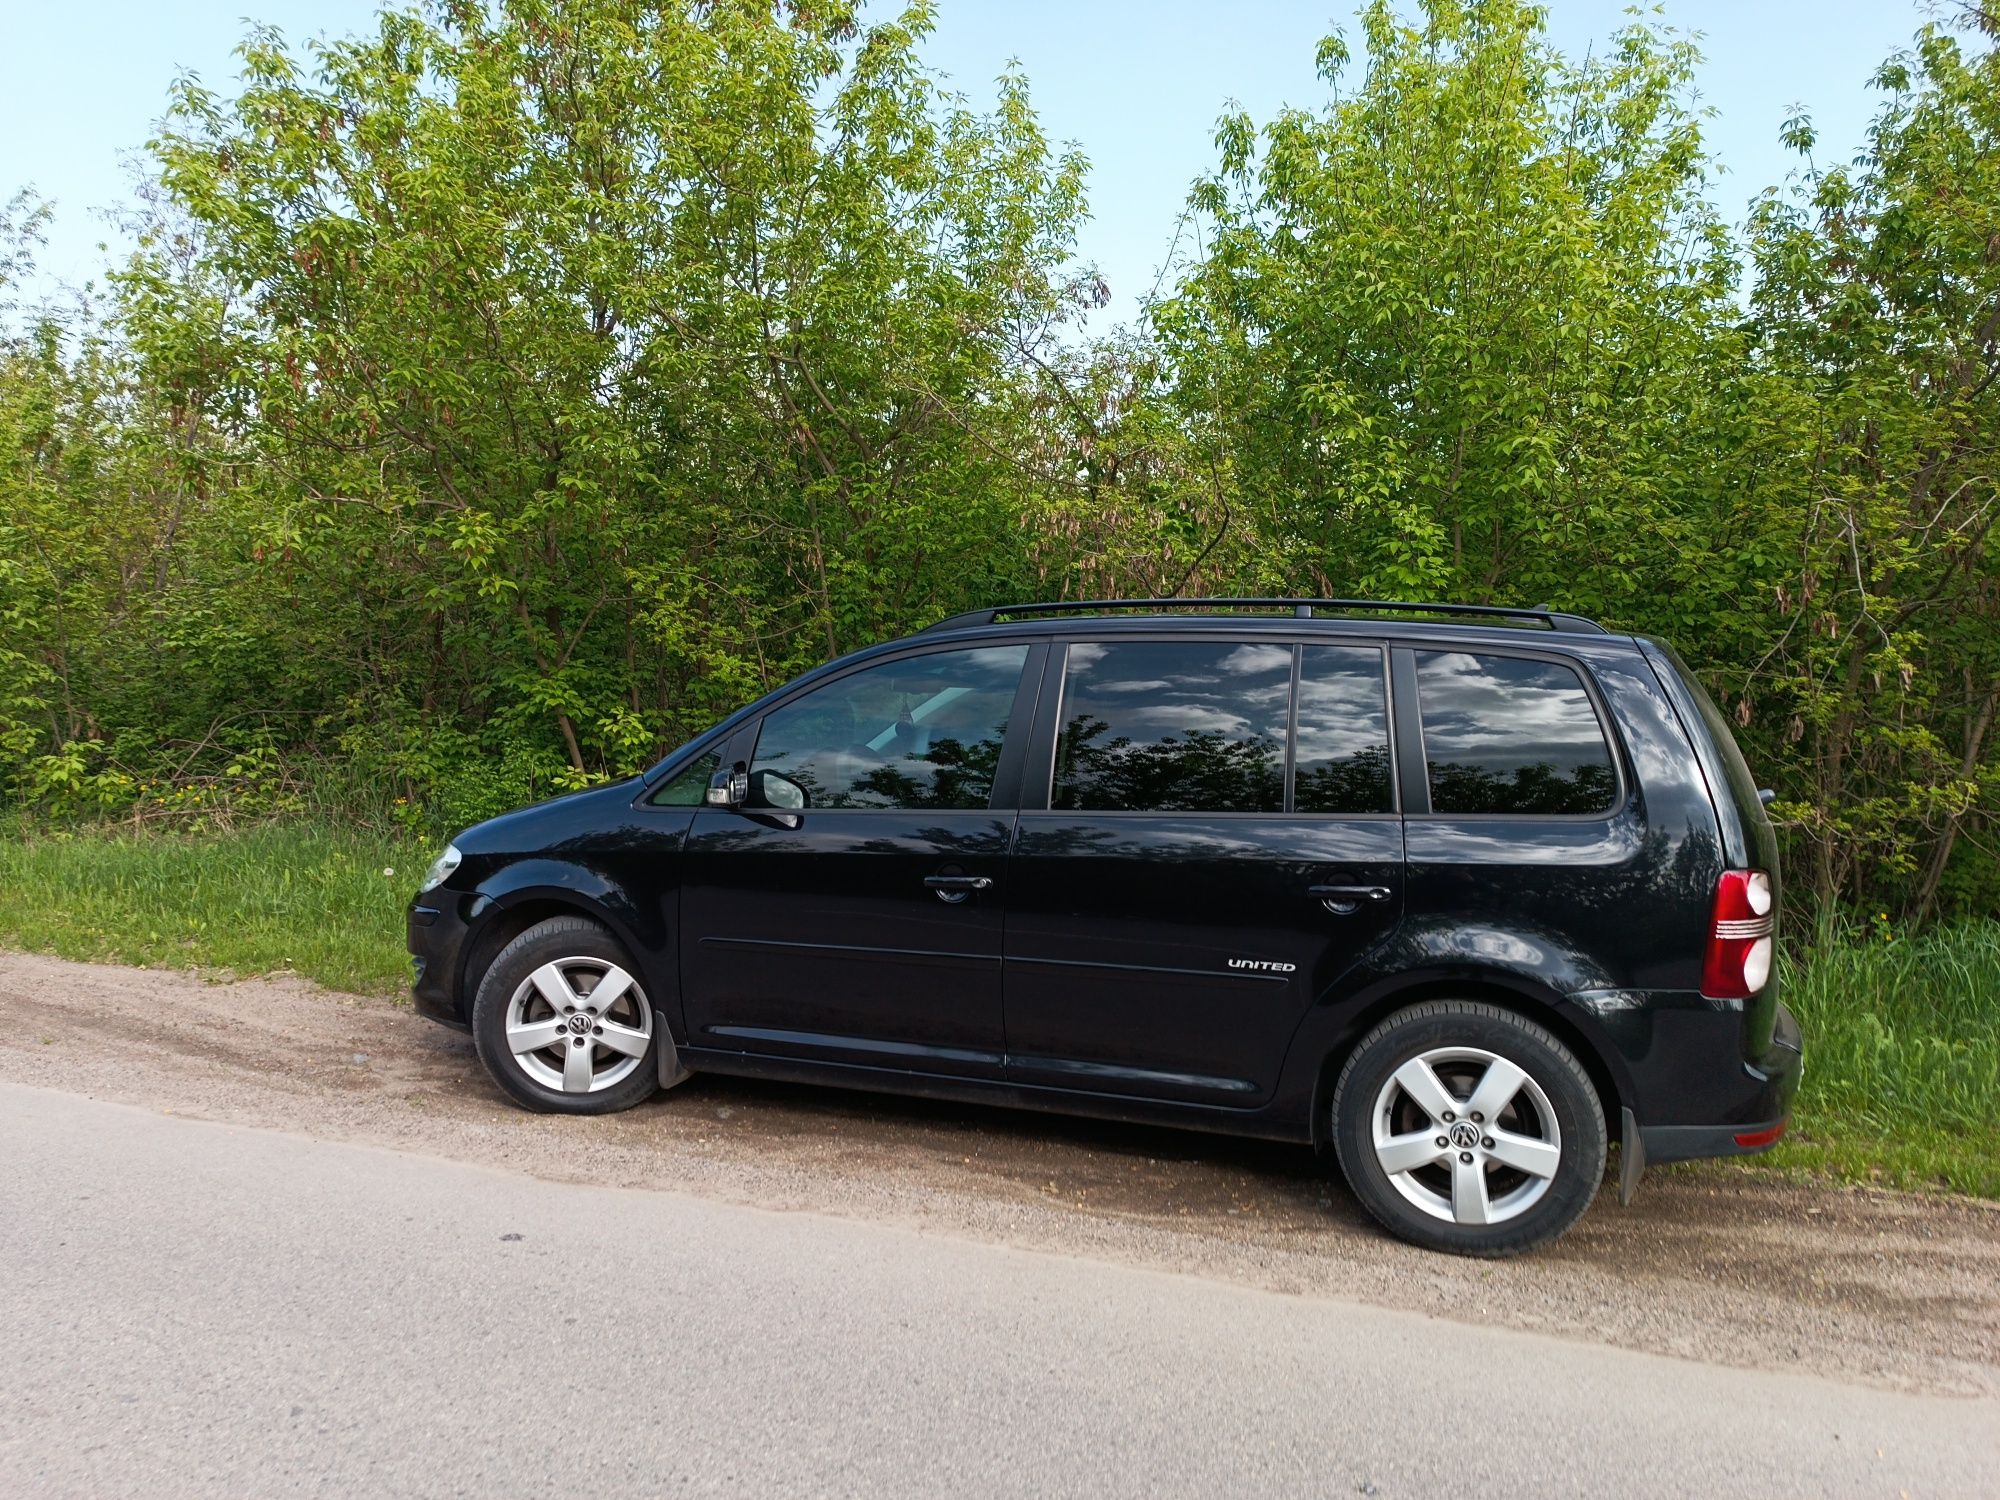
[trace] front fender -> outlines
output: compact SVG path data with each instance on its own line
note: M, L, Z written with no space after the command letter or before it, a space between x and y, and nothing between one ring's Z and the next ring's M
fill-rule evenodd
M466 907L466 919L477 937L497 916L529 909L562 908L602 922L634 958L646 991L656 1007L678 1022L682 1011L669 933L659 901L647 902L603 871L575 861L530 857L505 865L478 882Z

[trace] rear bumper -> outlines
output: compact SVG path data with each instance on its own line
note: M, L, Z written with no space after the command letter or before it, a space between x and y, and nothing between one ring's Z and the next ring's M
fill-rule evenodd
M407 945L415 972L412 984L413 1007L420 1015L461 1030L470 1030L470 1018L463 1007L458 990L470 928L459 914L460 899L448 891L436 890L419 895L407 914Z
M1644 1161L1649 1165L1689 1159L1753 1154L1770 1148L1780 1137L1790 1118L1792 1102L1803 1071L1802 1033L1792 1013L1781 1004L1777 1008L1772 1042L1761 1057L1744 1064L1740 1096L1728 1111L1729 1123L1639 1126Z

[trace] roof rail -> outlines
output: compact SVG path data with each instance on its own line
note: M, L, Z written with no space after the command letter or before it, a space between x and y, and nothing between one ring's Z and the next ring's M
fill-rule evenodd
M1007 605L955 614L928 627L924 633L994 624L1002 617L1056 614L1097 614L1131 610L1163 611L1195 608L1235 611L1288 608L1300 619L1322 614L1343 615L1398 612L1450 616L1490 617L1528 621L1558 632L1605 634L1604 627L1585 616L1552 610L1546 605L1534 608L1353 599L1229 597L1225 598L1151 598L1045 602Z

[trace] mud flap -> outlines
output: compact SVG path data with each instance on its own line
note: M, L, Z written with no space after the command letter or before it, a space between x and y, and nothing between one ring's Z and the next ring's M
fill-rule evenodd
M1636 1192L1646 1167L1644 1144L1633 1111L1628 1108L1621 1108L1621 1166L1619 1188L1619 1199L1621 1206L1629 1206Z
M692 1075L681 1063L677 1047L663 1011L655 1008L655 1033L659 1040L657 1055L659 1084L663 1089L671 1088L683 1082ZM1627 1111L1628 1131L1630 1115Z

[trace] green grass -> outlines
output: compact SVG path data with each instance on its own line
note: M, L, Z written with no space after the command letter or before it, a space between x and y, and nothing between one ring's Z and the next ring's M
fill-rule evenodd
M1805 1037L1806 1068L1791 1135L1762 1162L1905 1187L1941 1187L2000 1198L2000 921L1965 922L1890 941L1857 933L1824 933L1812 948L1784 967L1781 994L1798 1017Z
M76 833L0 838L0 943L75 958L154 966L219 969L241 974L295 972L334 988L375 994L406 986L410 972L404 946L404 908L435 851L398 836L303 824L277 824L207 835Z
M253 973L296 972L333 988L374 993L399 991L407 981L402 910L433 850L398 836L299 822L203 835L32 834L0 837L0 943L78 958ZM1825 930L1811 949L1785 963L1782 992L1805 1031L1808 1064L1791 1135L1757 1164L1904 1187L1949 1189L2000 1197L2000 923L1984 920L1890 941L1877 934Z

